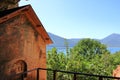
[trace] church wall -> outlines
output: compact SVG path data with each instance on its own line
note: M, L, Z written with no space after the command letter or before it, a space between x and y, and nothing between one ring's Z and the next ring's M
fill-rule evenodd
M29 70L40 67L45 68L46 68L46 45L40 33L39 35L32 26L32 25L27 18L23 15L19 15L5 22L0 24L0 72L1 76L0 77L3 77L3 80L4 80L5 77L3 76L9 76L10 74L19 73L19 67L21 66L28 65L26 66L27 68L25 69ZM36 77L36 73L35 71L33 72L28 74L28 80L32 80ZM40 73L42 76L40 80L46 80L46 72L44 71L40 72ZM19 64L15 62L19 62L21 64ZM0 79L2 80L2 78Z

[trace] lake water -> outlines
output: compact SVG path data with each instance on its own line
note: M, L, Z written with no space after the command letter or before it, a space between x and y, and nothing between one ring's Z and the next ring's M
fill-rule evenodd
M112 53L114 53L120 51L120 47L108 47L107 49Z
M120 47L108 47L107 49L112 53L114 53L118 51L120 51ZM66 53L66 47L56 47L58 52L62 52ZM54 47L47 47L47 51L52 49ZM72 48L71 46L70 48Z

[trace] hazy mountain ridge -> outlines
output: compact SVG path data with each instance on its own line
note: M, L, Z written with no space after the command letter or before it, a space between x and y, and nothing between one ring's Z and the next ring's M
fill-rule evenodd
M114 33L102 39L101 42L105 44L110 47L120 47L120 34L118 34Z
M53 42L53 44L50 44L49 47L65 47L65 38L63 38L54 34L48 32L49 35ZM75 40L75 42L71 40L67 39L66 39L69 44L69 46L74 46L76 42Z
M102 43L108 46L109 47L120 47L120 34L112 33L114 34L109 35L106 37L102 39L101 40L97 39L98 40ZM48 46L49 47L65 47L65 38L58 36L49 32L48 33L51 38L53 42L54 43ZM84 38L73 38L71 39L66 39L69 44L69 47L72 47L78 43L78 41L79 41Z

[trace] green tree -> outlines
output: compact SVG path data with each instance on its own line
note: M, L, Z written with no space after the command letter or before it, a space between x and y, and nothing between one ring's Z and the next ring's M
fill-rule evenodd
M101 54L110 53L107 49L107 47L103 44L102 44L98 41L93 39L88 38L80 40L76 46L75 45L71 51L71 53L75 54L79 54L83 56L84 57L93 58L96 54L100 55Z
M112 68L113 70L112 65L110 61L112 61L110 52L108 51L106 46L105 45L100 43L99 41L92 39L86 38L88 39L83 39L78 42L79 43L75 45L77 46L75 46L70 50L71 54L70 55L72 60L73 58L73 62L70 64L75 63L74 65L78 65L77 66L73 68L74 67L70 68L75 70L73 71L78 71L80 72L93 74L104 75L111 75L112 70ZM96 78L92 78L93 80Z
M65 70L66 63L67 59L66 61L66 55L63 53L62 52L58 53L56 48L53 48L47 52L47 68L49 68L55 70ZM65 74L59 73L57 75L57 80L64 80L63 77L64 79L63 75ZM52 77L53 79L52 75L52 72L49 71L48 74L48 80L53 80Z
M109 61L113 64L111 65L114 65L113 69L115 69L119 64L120 66L120 51L112 54L111 55L111 61Z
M70 50L69 58L65 53L61 52L58 53L56 48L54 48L48 51L47 54L47 67L53 69L69 71L78 72L93 74L109 76L112 76L112 73L115 68L116 70L117 65L119 65L120 59L119 60L120 54L120 52L117 52L113 54L109 54L111 53L107 50L107 48L103 43L102 45L99 41L92 39L86 38L88 39L84 39L78 42L78 44L76 44L76 46L71 49ZM70 75L61 73L57 73L57 80L73 80L73 75ZM81 75L79 76L77 76L77 80L98 80L98 78L94 77L88 77ZM53 72L49 72L48 75L48 80L53 80L51 75L52 73Z
M66 48L66 53L68 57L69 54L69 44L67 40L68 39L64 39L64 44Z

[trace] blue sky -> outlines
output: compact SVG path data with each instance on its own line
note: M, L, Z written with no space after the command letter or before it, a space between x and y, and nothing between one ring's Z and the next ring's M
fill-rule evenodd
M30 0L26 1L27 0L21 0L19 4L21 6L29 4L31 4L34 10L44 26L47 32L51 32L52 33L60 36L66 38L96 38L101 39L113 33L117 33L120 34L120 0L37 0L39 1L34 0Z

